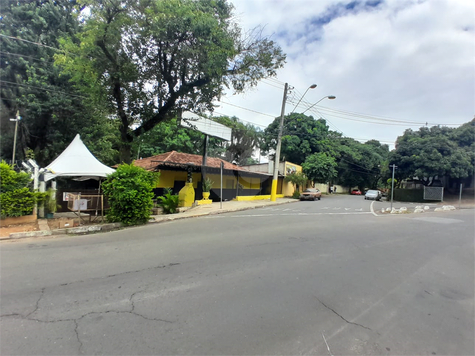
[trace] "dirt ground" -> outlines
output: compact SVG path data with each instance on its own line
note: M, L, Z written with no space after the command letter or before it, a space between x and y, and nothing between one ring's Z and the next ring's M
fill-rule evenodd
M40 230L39 225L37 220L36 222L21 224L12 225L4 226L0 226L0 237L8 237L12 233L35 231ZM52 219L47 219L45 220L49 226L50 230L53 230L66 227L72 227L79 226L79 219L63 218L54 218Z
M32 223L22 224L18 225L2 226L0 228L0 237L8 237L11 233L24 232L35 231L39 230L37 221Z

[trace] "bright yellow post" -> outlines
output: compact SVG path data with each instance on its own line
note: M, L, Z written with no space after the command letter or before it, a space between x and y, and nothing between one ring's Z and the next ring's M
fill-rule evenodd
M275 179L272 181L271 194L270 201L276 201L277 189L277 185L278 181L279 180Z

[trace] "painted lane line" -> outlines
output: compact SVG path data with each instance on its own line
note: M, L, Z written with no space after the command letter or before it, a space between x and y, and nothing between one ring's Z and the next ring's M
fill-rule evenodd
M226 216L221 214L217 215L205 216L204 217L209 219L220 218L225 218L229 217L232 218L255 217L265 217L288 216L313 216L336 215L360 215L371 214L371 212L337 212L333 213L329 212L331 213L303 213L293 214L289 213L275 214L248 214L244 215Z
M373 208L373 204L376 202L374 201L373 200L370 206L371 213L375 216L378 217L378 214L375 213Z

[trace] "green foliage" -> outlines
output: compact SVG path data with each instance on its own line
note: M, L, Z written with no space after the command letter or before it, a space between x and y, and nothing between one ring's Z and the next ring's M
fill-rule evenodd
M237 117L233 116L233 117L222 116L213 118L211 119L232 129L231 140L224 145L226 145L225 158L229 163L235 161L238 165L252 164L253 162L252 155L255 150L260 148L263 138L263 132L257 127L251 124L245 124L239 121Z
M301 165L305 161L306 157L318 152L325 152L332 156L336 155L338 151L338 139L342 136L338 133L330 130L323 119L316 120L311 116L307 116L303 114L293 113L285 117L282 140L281 155L281 160L290 162ZM276 149L280 118L276 118L264 131L264 137L262 147L263 154Z
M177 212L179 201L179 195L172 195L172 190L168 188L167 187L164 196L159 196L158 199L158 205L162 207L164 213L167 214L173 214Z
M294 199L299 199L300 197L300 192L296 190L296 191L293 192L292 197Z
M144 169L133 165L123 164L118 166L117 170L106 178L102 185L104 193L108 200L110 207L106 214L108 221L120 222L126 225L133 225L146 223L150 217L153 204L153 191L158 181L158 174L144 170Z
M455 129L444 127L435 126L430 128L422 127L417 132L409 129L405 131L403 136L398 137L396 146L396 150L391 153L391 158L390 162L396 164L398 168L395 173L398 180L417 177L423 184L428 185L432 184L434 177L438 177L447 176L453 178L465 178L473 174L475 159L475 119Z
M325 153L314 153L306 158L305 162L302 165L303 170L309 179L316 183L326 183L332 181L337 175L337 169L336 171L337 164L334 157L332 157Z
M298 187L305 186L307 182L308 179L307 178L302 172L296 172L285 176L284 181L292 183L294 187Z
M117 151L112 145L117 143L117 139L112 133L110 122L101 108L89 106L89 101L76 89L69 76L62 73L60 69L54 65L54 55L59 47L58 39L63 36L75 36L80 30L80 24L77 18L76 0L59 0L55 1L9 1L2 5L2 15L0 21L0 28L2 34L41 44L36 45L2 36L1 43L0 62L2 118L13 117L18 109L22 118L18 125L17 149L16 156L21 160L32 154L40 166L46 166L70 143L77 133L81 134L85 143L100 160L107 164L117 163L118 159ZM14 125L9 123L2 126L1 156L11 156L13 144Z
M210 192L213 183L214 183L211 179L207 177L202 183L202 188L203 192Z
M56 54L56 62L91 102L101 107L105 106L120 122L119 130L121 139L121 160L130 163L133 140L149 131L158 124L176 117L181 110L213 111L213 101L221 96L227 87L232 87L235 92L242 92L262 79L276 74L276 70L282 67L286 57L274 42L260 37L259 32L243 33L234 21L231 4L224 0L147 0L143 1L129 0L113 0L105 2L86 1L88 12L83 14L83 31L77 34L67 34L60 40L62 52Z
M32 214L35 204L44 195L33 192L28 186L31 180L28 174L23 172L15 172L10 165L3 161L0 164L0 217L14 217L28 215Z

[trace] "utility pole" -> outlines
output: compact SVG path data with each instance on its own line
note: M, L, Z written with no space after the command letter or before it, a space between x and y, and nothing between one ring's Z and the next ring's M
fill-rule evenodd
M19 114L19 112L17 109L16 118L17 119L10 119L10 121L15 121L14 141L13 148L12 167L16 166L15 165L15 158L16 148L17 134L18 122L21 118Z
M392 180L391 185L392 183L391 192L391 211L392 209L393 203L394 187L394 180L395 170L397 167L395 164L389 166L392 167Z
M278 171L280 158L281 144L283 128L285 112L285 105L287 97L288 83L285 83L283 99L281 113L281 118L278 135L277 144L274 160L274 170L272 184L270 201L276 201L277 190L278 176Z

